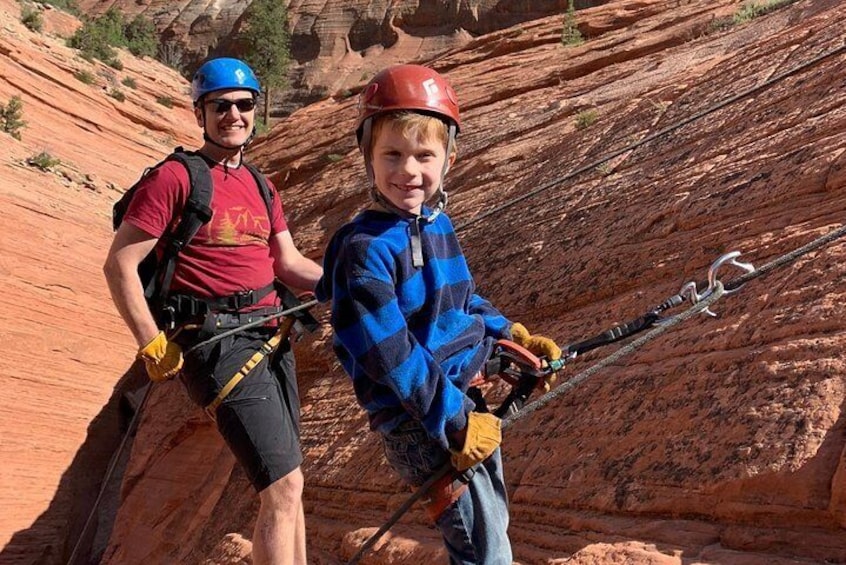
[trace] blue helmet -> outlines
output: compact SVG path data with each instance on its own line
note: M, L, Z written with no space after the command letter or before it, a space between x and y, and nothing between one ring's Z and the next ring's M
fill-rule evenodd
M195 106L203 96L210 92L225 89L241 89L253 91L257 95L262 91L258 80L252 69L244 62L238 59L230 58L217 58L208 61L199 67L193 76L191 92L193 102Z

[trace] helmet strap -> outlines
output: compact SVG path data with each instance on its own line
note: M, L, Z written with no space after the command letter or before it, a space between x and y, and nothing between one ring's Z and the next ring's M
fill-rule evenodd
M441 172L439 184L437 192L439 197L438 201L430 215L425 220L430 223L447 207L448 196L443 187L445 177L450 167L450 161L449 157L451 154L455 145L455 140L457 133L457 128L454 123L450 123L448 127L448 138L446 150L446 156L443 167Z

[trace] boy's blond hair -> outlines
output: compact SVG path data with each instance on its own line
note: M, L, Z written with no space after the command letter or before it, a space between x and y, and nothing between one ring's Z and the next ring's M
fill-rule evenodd
M372 139L376 140L381 132L386 126L399 133L406 139L436 140L441 142L445 148L447 147L449 132L447 124L440 118L430 115L418 112L402 110L383 114L376 117L372 126ZM455 154L457 150L455 141L450 154ZM371 153L373 145L371 144Z

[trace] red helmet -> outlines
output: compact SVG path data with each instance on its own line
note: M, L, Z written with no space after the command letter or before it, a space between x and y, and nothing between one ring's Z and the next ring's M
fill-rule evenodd
M401 110L410 110L433 114L456 126L456 132L460 127L458 100L454 90L442 76L432 69L418 65L408 64L401 64L389 67L379 72L368 84L360 95L358 105L358 118L356 130L360 138L363 123L369 118L387 112Z

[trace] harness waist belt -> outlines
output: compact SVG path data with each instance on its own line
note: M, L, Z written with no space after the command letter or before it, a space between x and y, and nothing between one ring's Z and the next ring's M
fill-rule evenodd
M223 297L200 298L189 295L183 295L177 294L169 296L166 300L166 307L172 308L180 317L192 317L204 315L210 311L237 311L257 304L275 288L273 282L259 289L250 290Z

